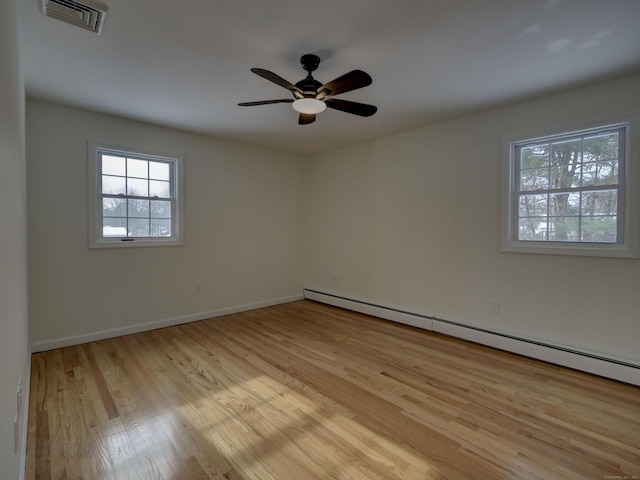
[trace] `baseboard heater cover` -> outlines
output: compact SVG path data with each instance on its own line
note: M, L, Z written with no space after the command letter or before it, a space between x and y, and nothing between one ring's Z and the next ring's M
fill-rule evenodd
M432 316L428 316L340 296L311 289L304 289L304 298L388 320L443 334L510 352L612 379L640 386L640 365L616 359L524 338L467 325Z

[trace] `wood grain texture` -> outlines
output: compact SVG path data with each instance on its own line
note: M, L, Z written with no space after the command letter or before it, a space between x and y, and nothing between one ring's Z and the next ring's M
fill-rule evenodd
M640 388L305 300L178 326L40 353L33 354L26 479L224 479L228 480L399 479L581 479L631 478L640 475Z

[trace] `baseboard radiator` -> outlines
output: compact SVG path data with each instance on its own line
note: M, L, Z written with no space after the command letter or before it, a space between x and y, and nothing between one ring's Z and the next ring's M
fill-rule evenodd
M304 289L304 298L407 325L473 342L578 370L608 378L640 386L640 365L630 362L529 339L467 325L431 316L427 316L361 301L310 289Z

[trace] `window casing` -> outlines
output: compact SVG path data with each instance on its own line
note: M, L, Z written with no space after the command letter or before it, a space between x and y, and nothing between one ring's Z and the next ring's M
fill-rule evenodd
M503 251L575 255L637 257L637 219L631 216L638 194L631 191L630 158L630 139L631 121L598 125L566 132L505 142L506 177L508 181L505 225L503 229Z
M89 154L90 163L89 194L89 246L93 248L108 247L155 246L182 245L181 200L181 162L178 156L162 155L145 152L136 149L115 147L101 144L90 143Z

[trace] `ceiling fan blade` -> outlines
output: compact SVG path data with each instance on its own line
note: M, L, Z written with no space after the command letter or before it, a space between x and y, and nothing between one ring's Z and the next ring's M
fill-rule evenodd
M360 70L354 70L331 81L318 88L318 94L316 98L321 99L335 95L347 92L371 85L372 79L368 74Z
M250 102L246 102L240 103L237 105L242 106L250 106L263 105L279 103L293 103L294 99L279 99L275 100L258 101Z
M371 105L349 101L331 98L328 98L325 102L327 107L360 116L368 117L376 113L378 107Z
M315 122L316 118L316 114L310 114L300 113L298 124L303 125L309 124Z
M251 68L252 72L270 81L291 91L292 91L297 98L301 98L303 95L302 91L297 87L291 83L274 73L264 69L256 68Z

